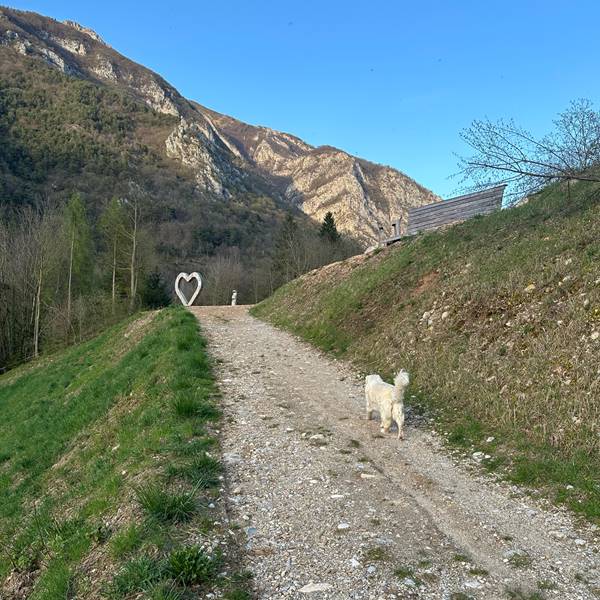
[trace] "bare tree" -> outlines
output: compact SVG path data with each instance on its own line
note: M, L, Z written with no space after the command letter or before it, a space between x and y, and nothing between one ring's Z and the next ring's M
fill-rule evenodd
M470 184L471 190L502 184L510 185L507 191L509 202L538 191L551 182L578 180L600 182L600 178L593 169L600 164L600 115L589 100L582 99L573 102L554 122L554 130L543 137L538 138L512 121L499 120L494 122L487 119L474 121L469 128L461 132L461 138L475 153L466 157L459 157L459 165L462 182Z
M206 259L204 270L206 278L206 287L208 299L212 305L224 304L228 304L230 300L233 288L240 290L243 276L243 267L241 262L239 250L234 247L217 250L215 255Z
M139 248L142 217L142 205L143 193L141 189L137 184L130 182L130 193L128 198L123 201L127 212L128 223L125 229L125 236L129 243L129 296L129 309L131 313L134 310L137 296L139 273Z
M71 327L71 312L75 283L77 288L77 292L81 294L85 286L83 281L89 277L92 253L91 231L87 218L85 205L78 193L74 193L65 207L65 220L66 235L69 247L68 252L67 299L66 319L67 327Z
M118 253L125 234L125 216L123 207L120 200L115 197L109 202L102 215L100 221L100 227L105 238L110 256L111 274L111 309L113 316L115 313L118 258ZM132 251L133 258L137 249L135 246ZM133 236L135 241L136 235Z

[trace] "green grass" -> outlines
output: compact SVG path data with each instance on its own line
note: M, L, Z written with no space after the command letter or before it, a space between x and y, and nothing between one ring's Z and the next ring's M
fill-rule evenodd
M143 527L135 523L131 523L127 525L119 532L110 539L110 551L114 558L119 559L136 550L142 545L145 536Z
M545 579L543 580L539 580L537 583L538 588L541 590L553 590L557 588L557 584L550 580Z
M182 478L188 481L198 488L213 488L219 484L219 477L223 467L219 461L205 453L199 455L187 462L180 462L169 465L167 472L169 476Z
M206 553L203 549L197 546L187 546L173 550L168 558L168 570L169 574L173 579L182 584L188 586L194 584L210 581L216 572L219 566L219 559Z
M108 588L108 596L111 598L119 599L128 597L135 593L148 590L155 584L161 581L166 572L165 565L157 560L147 556L140 556L129 561L119 570L111 582Z
M554 500L600 524L600 404L597 391L597 359L600 343L591 336L600 326L600 185L577 183L569 203L563 186L550 187L525 205L468 221L445 230L414 236L363 261L296 279L254 308L253 314L300 335L320 348L352 360L361 371L378 372L389 379L400 367L410 370L412 380L406 403L426 409L452 444L468 453L480 450L492 456L482 462L482 467L523 485L540 488ZM496 439L487 444L488 435Z
M368 561L385 561L389 559L389 556L384 547L378 546L373 547L369 548L365 551L364 558Z
M533 591L525 591L520 588L508 588L506 591L507 597L512 600L544 600L547 598L541 592Z
M530 556L523 552L519 553L512 554L508 560L508 563L513 567L519 569L524 569L528 567L532 564L532 560Z
M175 575L169 559L188 549L192 531L194 544L212 525L202 508L207 499L203 495L218 482L221 464L206 452L215 446L211 422L219 418L218 397L209 360L194 316L182 309L165 309L153 319L134 317L87 342L9 372L0 378L0 438L3 442L0 469L0 581L11 573L28 584L28 598L47 599L104 595L113 598L128 598L141 592L152 598L174 599L183 597L186 574ZM231 586L212 571L191 578L206 592L217 587L228 593ZM175 409L176 399L185 396L195 402L193 411ZM207 558L216 565L220 558L212 555ZM97 560L103 565L92 573Z
M152 483L136 489L136 497L141 507L148 516L163 522L184 522L190 520L196 511L196 502L194 492L173 492L162 488L159 483Z

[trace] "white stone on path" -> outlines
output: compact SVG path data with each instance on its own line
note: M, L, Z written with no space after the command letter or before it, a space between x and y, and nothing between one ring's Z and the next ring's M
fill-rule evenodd
M308 594L318 592L326 591L332 588L331 584L325 583L311 583L313 584L308 584L299 589L299 593Z

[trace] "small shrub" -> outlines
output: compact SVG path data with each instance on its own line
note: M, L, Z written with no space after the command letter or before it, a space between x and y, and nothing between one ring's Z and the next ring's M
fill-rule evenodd
M108 541L112 535L112 531L110 527L104 523L100 523L91 531L90 535L93 540L98 544L102 544Z
M15 566L17 571L23 573L30 573L36 571L40 568L42 560L42 548L35 544L23 549L11 558Z
M148 515L161 521L170 522L182 522L188 520L196 511L196 503L192 494L188 493L174 493L164 490L153 484L138 488L136 493L139 504Z
M177 581L185 585L205 582L209 581L215 573L218 566L219 561L215 558L209 555L201 548L197 546L188 546L174 549L169 556L168 561L168 571L170 576Z

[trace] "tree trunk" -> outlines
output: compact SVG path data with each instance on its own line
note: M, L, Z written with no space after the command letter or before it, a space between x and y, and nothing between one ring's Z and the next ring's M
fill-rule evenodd
M115 309L116 287L116 263L117 243L117 239L115 235L113 246L113 254L112 277L112 314L115 315Z
M74 251L75 233L73 229L71 238L70 255L69 262L68 285L67 308L67 327L70 328L71 320L71 308L72 286L72 277L73 261Z
M138 208L136 203L134 207L134 214L132 238L132 248L130 266L130 312L132 312L135 304L136 286L136 278L135 274L136 258L137 232Z
M40 318L41 296L42 285L43 271L43 267L40 263L37 285L34 319L34 350L33 355L37 358L39 354L39 340Z

